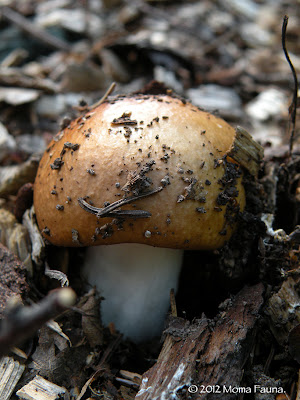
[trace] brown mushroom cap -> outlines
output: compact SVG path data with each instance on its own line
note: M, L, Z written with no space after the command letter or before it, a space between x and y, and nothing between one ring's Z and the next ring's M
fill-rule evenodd
M233 143L235 130L224 121L182 100L165 95L133 95L112 98L73 122L55 137L41 159L34 187L34 203L38 224L45 238L55 245L68 246L126 243L141 243L155 246L188 249L214 249L222 246L230 237L236 224L236 215L244 208L245 198L241 170L235 162L224 156ZM101 208L125 197L143 194L147 196L121 207L122 210L143 210L152 213L150 218L129 218L116 219L110 216L99 218L80 207L77 198L83 198L93 206ZM164 188L151 196L147 193L160 187Z

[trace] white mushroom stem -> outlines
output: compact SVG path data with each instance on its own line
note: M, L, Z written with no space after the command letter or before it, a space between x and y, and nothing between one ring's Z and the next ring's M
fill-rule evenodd
M170 288L176 291L182 262L183 250L168 249L139 244L118 244L91 247L87 249L84 270L84 275L90 284L95 285L104 299L101 304L101 313L103 325L114 322L116 329L135 342L140 342L161 334L170 303Z

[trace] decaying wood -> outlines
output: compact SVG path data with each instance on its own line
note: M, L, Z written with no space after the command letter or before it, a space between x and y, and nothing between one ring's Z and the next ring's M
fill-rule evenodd
M181 389L186 388L191 385L197 362L199 350L208 343L209 335L208 320L204 317L196 324L190 325L189 322L179 318L174 319L168 330L173 333L168 334L164 342L163 348L155 365L143 375L142 383L135 399L142 400L156 400L166 398L170 398L172 394L177 394Z
M242 127L238 126L236 129L236 134L234 142L231 148L227 154L235 160L247 170L254 176L257 176L264 153L263 147L255 141L253 139L249 133Z
M15 388L25 369L25 365L20 363L16 360L11 357L3 357L0 361L0 396L1 400L9 400Z
M66 392L66 389L50 382L40 376L37 375L35 378L22 388L16 393L19 398L25 400L36 400L37 398L40 400L57 400L61 399Z
M251 344L251 336L262 302L263 284L258 284L252 287L246 287L239 292L233 300L229 300L227 308L214 321L208 320L205 316L191 324L187 321L180 318L175 318L167 330L167 336L156 364L144 374L141 386L135 399L142 400L154 400L174 398L183 399L189 398L190 394L187 390L191 385L203 386L227 385L237 386L241 383L243 367L248 355ZM197 399L211 399L226 398L226 394L222 393L218 394L214 393L201 394L197 392Z
M251 287L246 287L237 294L228 308L224 313L220 315L221 319L217 321L216 326L211 334L207 348L199 353L199 365L197 366L198 372L196 377L198 385L202 384L206 386L217 384L229 386L239 386L243 375L243 367L250 353L252 344L251 335L259 314L258 314L263 302L263 295L264 288L261 283ZM225 399L232 398L232 394L227 395L223 393L218 397L214 394L214 399L220 398Z

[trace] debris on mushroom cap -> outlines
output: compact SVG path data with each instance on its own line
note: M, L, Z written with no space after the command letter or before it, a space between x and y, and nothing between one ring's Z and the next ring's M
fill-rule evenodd
M40 163L34 187L34 203L39 227L49 242L57 245L68 246L110 244L128 242L149 244L154 246L191 249L214 249L222 246L234 230L238 212L244 209L245 199L241 170L238 164L226 155L234 140L235 130L223 120L201 110L186 101L166 95L151 95L137 94L129 96L119 96L110 98L96 108L74 121L60 132L49 145ZM144 234L151 231L151 235Z

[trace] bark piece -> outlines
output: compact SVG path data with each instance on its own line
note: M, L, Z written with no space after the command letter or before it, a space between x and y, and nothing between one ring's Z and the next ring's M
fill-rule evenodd
M195 379L198 386L203 385L205 386L219 384L221 387L221 394L209 394L200 396L199 398L216 399L232 399L232 393L227 394L223 392L223 385L235 387L241 386L240 385L243 374L243 367L248 357L252 343L251 337L252 331L259 315L259 310L263 303L263 295L264 288L262 284L258 284L254 286L243 288L235 297L226 311L222 312L210 337L209 342L205 350L199 353L199 358L198 373Z
M157 362L153 367L144 374L141 386L135 399L142 400L153 400L173 398L184 399L190 396L186 389L195 384L197 388L220 385L221 393L197 393L197 399L223 399L230 398L222 390L223 386L238 386L241 382L244 362L247 358L251 342L249 338L257 319L259 310L263 302L263 284L258 284L252 287L244 287L233 299L228 301L227 308L221 312L215 323L204 317L192 324L180 318L175 318L167 330L167 336Z

